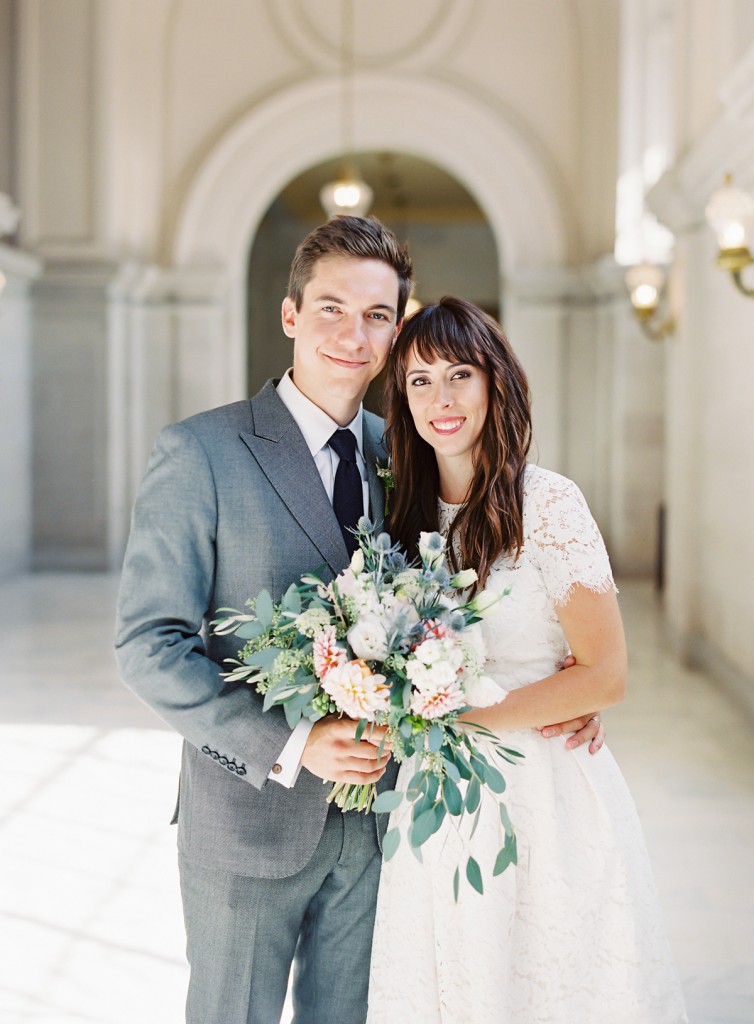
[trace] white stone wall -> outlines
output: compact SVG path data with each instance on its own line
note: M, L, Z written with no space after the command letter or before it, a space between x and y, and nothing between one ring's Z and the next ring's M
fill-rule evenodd
M704 207L726 171L732 171L739 186L754 194L754 22L750 3L733 2L716 7L693 0L678 23L678 47L687 56L678 94L678 119L686 145L683 153L649 196L656 214L674 230L678 240L670 289L679 328L667 347L667 439L665 460L668 512L668 584L666 605L675 641L692 663L701 663L722 679L753 708L752 669L754 662L754 450L754 301L739 294L725 274L713 266L716 242L704 221ZM688 54L706 52L715 75L704 74L694 88L687 88L691 63ZM745 276L754 287L754 274Z

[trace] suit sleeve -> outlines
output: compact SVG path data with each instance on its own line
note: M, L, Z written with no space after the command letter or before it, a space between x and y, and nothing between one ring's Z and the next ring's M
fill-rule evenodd
M134 510L118 600L115 654L123 681L190 743L260 789L266 782L271 768L292 732L278 708L264 714L261 699L248 685L227 685L221 675L221 666L208 655L202 629L204 618L211 611L216 567L217 499L211 465L202 445L189 429L179 425L166 428L158 437Z

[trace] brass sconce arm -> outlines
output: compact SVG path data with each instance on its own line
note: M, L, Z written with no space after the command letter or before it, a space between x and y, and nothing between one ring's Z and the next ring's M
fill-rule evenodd
M729 272L737 289L745 296L754 297L754 288L747 286L743 280L743 269L754 262L748 243L754 218L754 199L746 193L734 187L732 181L732 175L726 173L723 187L712 195L705 211L707 220L717 237L719 249L715 264L719 268Z

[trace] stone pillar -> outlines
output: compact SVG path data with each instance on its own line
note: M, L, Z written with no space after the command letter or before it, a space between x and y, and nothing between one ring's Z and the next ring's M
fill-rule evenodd
M31 560L32 526L32 444L30 287L42 268L39 261L15 248L0 244L0 388L0 476L2 491L0 503L0 578L28 570Z
M109 563L114 568L120 565L128 533L131 506L136 497L156 435L165 425L228 401L237 384L230 380L225 276L209 270L173 270L131 264L123 267L109 289L110 412Z
M581 488L606 539L615 570L624 575L649 575L656 569L658 509L662 499L662 411L664 360L662 349L644 337L632 319L622 271L610 258L581 268L528 271L506 281L504 322L509 336L527 371L532 391L535 440L532 458L543 466L573 478Z

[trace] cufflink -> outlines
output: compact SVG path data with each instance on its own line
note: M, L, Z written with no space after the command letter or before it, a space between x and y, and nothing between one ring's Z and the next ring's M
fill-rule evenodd
M273 774L277 775L281 773L283 769L282 770L282 766L278 763L276 763L272 766L271 770Z

